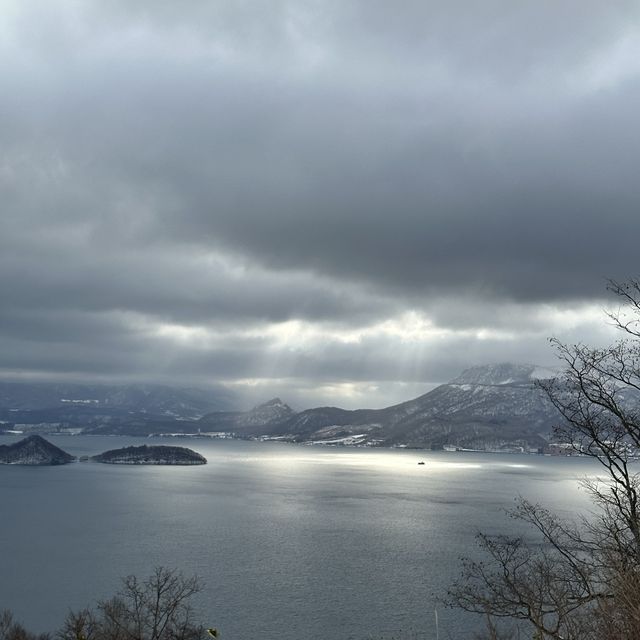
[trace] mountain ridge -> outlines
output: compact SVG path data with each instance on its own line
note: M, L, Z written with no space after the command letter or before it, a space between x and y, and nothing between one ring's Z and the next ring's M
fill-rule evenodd
M160 415L173 415L183 417L198 417L216 409L221 410L232 408L238 401L234 393L221 385L214 385L207 390L194 387L136 383L130 384L100 384L0 381L0 408L14 410L44 410L67 409L71 407L106 410L126 410L143 411Z
M561 417L534 383L544 373L553 371L533 365L516 365L509 363L468 368L454 379L416 398L381 409L366 409L348 410L337 407L320 407L295 413L284 420L261 424L257 421L244 423L242 432L235 435L276 437L301 442L313 442L374 445L381 446L413 446L441 448L447 445L469 448L499 448L509 444L524 448L543 448L553 427ZM203 417L200 422L210 428L223 427L213 413Z
M65 403L53 410L0 412L6 423L47 433L65 430L78 433L131 435L178 434L226 437L279 439L298 442L441 448L447 446L495 450L507 447L538 449L545 446L553 427L560 422L560 416L535 383L541 377L554 375L555 371L528 364L498 363L468 368L451 380L415 398L380 409L361 409L351 410L328 406L295 411L279 398L274 398L247 411L215 410L194 418L170 414L153 414L142 404L135 412L124 407L108 410L81 402L73 404ZM18 424L26 418L30 420L29 424Z

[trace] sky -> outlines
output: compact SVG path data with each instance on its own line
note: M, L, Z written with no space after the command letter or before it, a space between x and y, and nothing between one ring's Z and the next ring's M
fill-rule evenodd
M607 277L622 280L639 275L637 243L640 236L640 6L637 2L578 0L404 0L176 1L2 0L0 11L0 373L1 379L168 383L183 386L229 385L247 407L276 395L298 408L327 404L348 407L381 407L420 395L470 366L507 361L553 366L557 360L547 338L601 345L617 337L605 317Z

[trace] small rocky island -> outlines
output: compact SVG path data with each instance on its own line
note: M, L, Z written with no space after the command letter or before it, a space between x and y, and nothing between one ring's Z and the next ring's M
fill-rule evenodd
M94 461L109 464L154 465L195 465L206 464L207 460L200 454L188 448L176 446L159 445L155 446L141 445L143 446L131 446L107 451L91 458Z
M75 461L75 457L62 450L38 435L31 435L15 443L8 445L0 445L0 464L29 465L35 466L60 465L69 463Z

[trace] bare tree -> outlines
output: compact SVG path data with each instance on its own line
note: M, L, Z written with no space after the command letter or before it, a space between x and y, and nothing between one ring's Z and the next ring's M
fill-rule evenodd
M70 613L58 635L59 640L195 640L204 636L204 628L194 622L190 603L191 597L202 589L198 577L185 578L180 572L159 566L149 577L142 581L133 575L124 578L122 587L118 594L107 600L99 601L95 611L87 609Z
M0 611L0 640L49 640L49 635L44 633L42 634L35 634L26 630L21 624L15 621L11 612L7 610Z
M597 459L605 469L606 481L584 483L594 502L596 512L575 522L565 522L539 505L522 500L510 516L530 526L532 534L526 538L478 536L478 541L485 553L485 561L465 561L461 580L450 590L450 602L466 610L486 615L489 637L497 637L501 619L514 638L521 632L537 639L580 640L627 640L640 637L640 478L632 462L640 448L640 279L621 283L611 281L608 288L619 297L620 307L607 315L623 335L622 339L607 348L591 348L582 344L568 345L552 340L565 371L555 379L541 382L540 386L563 419L555 434L580 453Z

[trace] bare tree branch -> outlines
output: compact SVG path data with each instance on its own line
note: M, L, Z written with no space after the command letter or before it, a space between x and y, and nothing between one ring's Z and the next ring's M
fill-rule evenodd
M511 627L539 640L627 640L640 637L640 478L632 463L640 449L640 280L634 279L624 283L610 281L608 288L619 296L621 303L618 309L607 314L624 338L607 348L591 348L581 344L567 345L555 340L551 341L564 367L563 374L552 380L541 381L539 385L563 418L555 434L579 453L596 459L605 469L606 481L586 481L582 484L590 493L596 512L575 522L565 522L542 507L522 500L511 515L530 526L536 537L534 541L496 536L479 535L478 542L487 559L481 562L465 560L461 578L450 591L448 603L485 616L488 622L488 637L498 637L500 620L509 620Z

